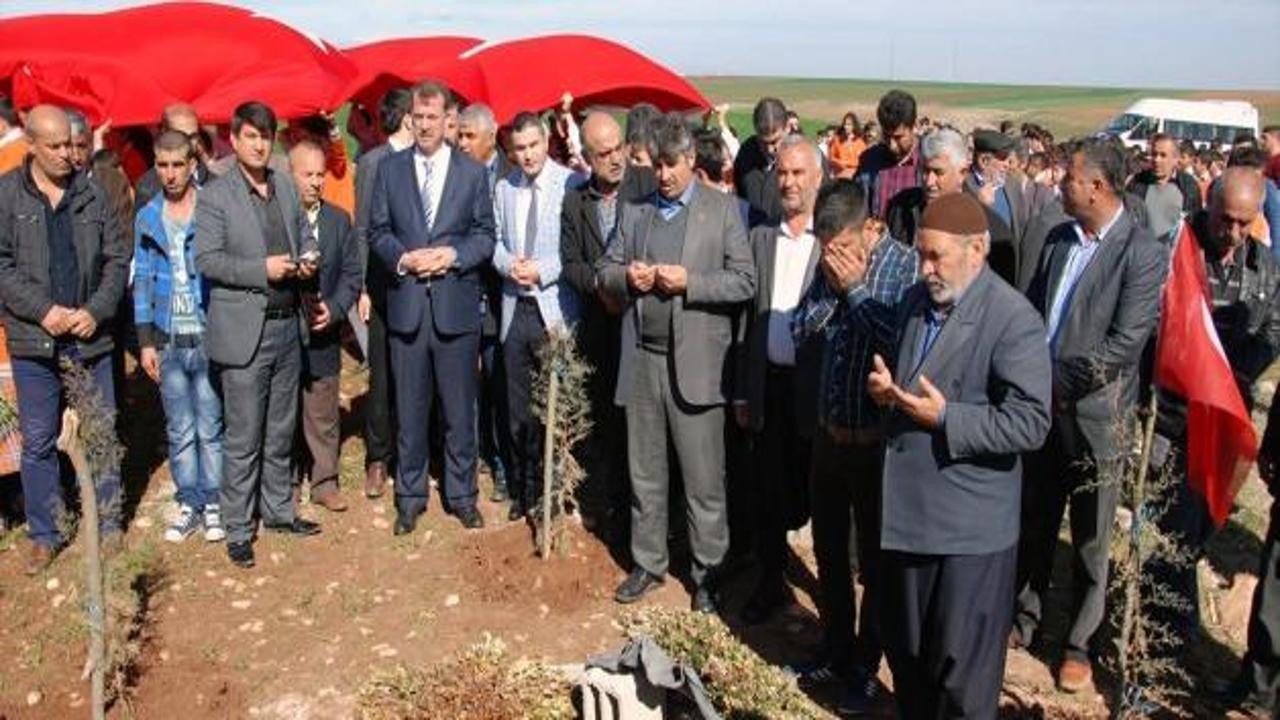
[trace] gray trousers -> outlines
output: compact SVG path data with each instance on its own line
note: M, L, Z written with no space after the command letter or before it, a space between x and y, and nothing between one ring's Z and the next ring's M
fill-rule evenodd
M246 367L220 367L225 423L223 480L220 490L220 505L228 542L244 542L252 539L254 527L254 508L257 503L263 521L269 523L292 523L296 511L292 498L293 474L293 450L299 401L299 379L301 363L301 342L296 318L266 319L257 351Z
M724 458L724 407L692 407L675 397L668 355L640 350L635 361L632 394L626 408L628 448L632 496L631 527L631 552L635 564L659 577L668 570L668 502L669 494L668 437L673 441L683 476L692 559L691 576L700 585L722 561L728 548L728 534Z

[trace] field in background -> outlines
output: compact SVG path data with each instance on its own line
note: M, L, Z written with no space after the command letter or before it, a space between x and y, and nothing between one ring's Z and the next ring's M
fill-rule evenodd
M777 96L800 115L807 134L819 127L838 122L845 111L854 110L862 121L873 120L875 105L882 94L895 86L914 94L925 116L947 119L963 128L997 124L1002 120L1040 123L1061 139L1096 131L1138 98L1151 97L1198 99L1241 99L1254 103L1262 114L1262 125L1280 122L1280 91L1185 91L1109 88L967 84L826 79L806 79L751 77L693 77L689 80L715 103L731 103L730 122L743 138L751 134L750 111L756 100L764 96Z

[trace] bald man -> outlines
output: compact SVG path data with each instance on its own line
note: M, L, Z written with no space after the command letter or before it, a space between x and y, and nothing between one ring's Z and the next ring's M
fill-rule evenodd
M1210 197L1208 208L1189 220L1203 253L1213 323L1247 409L1252 412L1255 400L1253 387L1262 372L1276 359L1280 348L1280 265L1266 248L1250 239L1249 229L1260 210L1264 191L1261 175L1248 168L1230 168L1222 175ZM1184 638L1195 635L1198 618L1195 561L1214 529L1203 497L1189 489L1186 480L1186 407L1183 399L1162 388L1151 466L1173 478L1169 510L1158 521L1163 530L1192 553L1192 561L1173 566L1152 562L1149 570L1187 603L1188 611L1162 611L1154 618ZM1265 618L1250 625L1250 656L1245 662L1248 669L1255 663L1276 666L1276 639L1280 637L1280 620L1274 608L1264 608ZM1263 557L1273 559L1260 575L1259 589L1275 580L1275 509ZM1273 456L1266 450L1275 444L1264 441L1259 471L1275 493ZM1254 679L1268 681L1255 689L1274 696L1276 677L1273 670L1268 677L1259 672ZM1268 429L1271 434L1280 429L1273 423Z
M604 479L611 502L605 511L617 520L609 525L618 530L617 540L625 543L626 513L629 502L629 487L626 474L625 425L624 413L612 401L617 373L620 338L620 314L608 304L598 289L594 267L606 248L623 204L640 202L656 191L656 179L652 168L630 164L621 128L611 115L594 111L585 118L581 128L584 156L592 171L590 179L580 187L566 192L562 207L560 252L563 278L576 290L581 300L578 333L582 351L595 370L589 381L593 416L597 426L587 446L588 468Z
M164 108L158 130L160 132L171 130L185 134L191 142L196 160L196 168L192 181L197 188L203 186L211 177L209 166L211 158L203 137L196 113L193 107L185 103L173 103ZM135 206L142 209L151 198L160 193L163 187L153 166L138 179L135 190Z
M298 142L289 152L291 174L297 187L304 216L302 249L304 258L309 248L318 254L316 275L303 283L303 305L307 314L310 336L301 377L302 402L300 421L307 451L297 480L300 487L302 473L310 477L310 501L332 512L346 511L347 506L339 487L339 418L340 326L348 311L357 302L361 288L361 269L358 245L350 219L343 209L323 199L326 176L326 156L324 148L309 139Z
M19 408L19 424L23 437L21 472L30 546L26 569L31 576L44 570L64 541L57 522L62 507L60 467L56 448L65 391L60 364L63 360L78 363L89 372L107 408L114 410L115 398L112 376L112 324L127 282L130 249L119 218L101 186L73 170L71 159L71 127L64 110L41 104L28 113L26 132L32 151L20 169L0 177L0 295ZM111 546L119 534L119 468L105 468L97 479L101 530Z

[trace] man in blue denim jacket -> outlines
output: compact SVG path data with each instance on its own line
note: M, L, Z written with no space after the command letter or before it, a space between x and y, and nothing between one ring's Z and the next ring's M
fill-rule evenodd
M193 221L197 192L192 181L197 165L190 138L176 131L166 130L156 141L155 170L163 190L139 210L136 220L133 297L142 368L159 385L166 418L170 472L177 490L178 512L164 534L165 541L180 542L202 528L207 542L224 540L218 502L223 450L223 416L220 396L214 386L204 345L206 290L194 262Z

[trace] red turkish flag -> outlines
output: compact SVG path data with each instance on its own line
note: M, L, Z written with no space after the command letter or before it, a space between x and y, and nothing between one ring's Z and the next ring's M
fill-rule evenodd
M1163 293L1155 376L1156 383L1184 398L1187 404L1187 476L1190 487L1206 499L1211 515L1218 528L1224 524L1232 508L1234 499L1257 455L1256 433L1212 321L1207 279L1201 247L1189 225L1184 222L1175 249L1171 272Z

